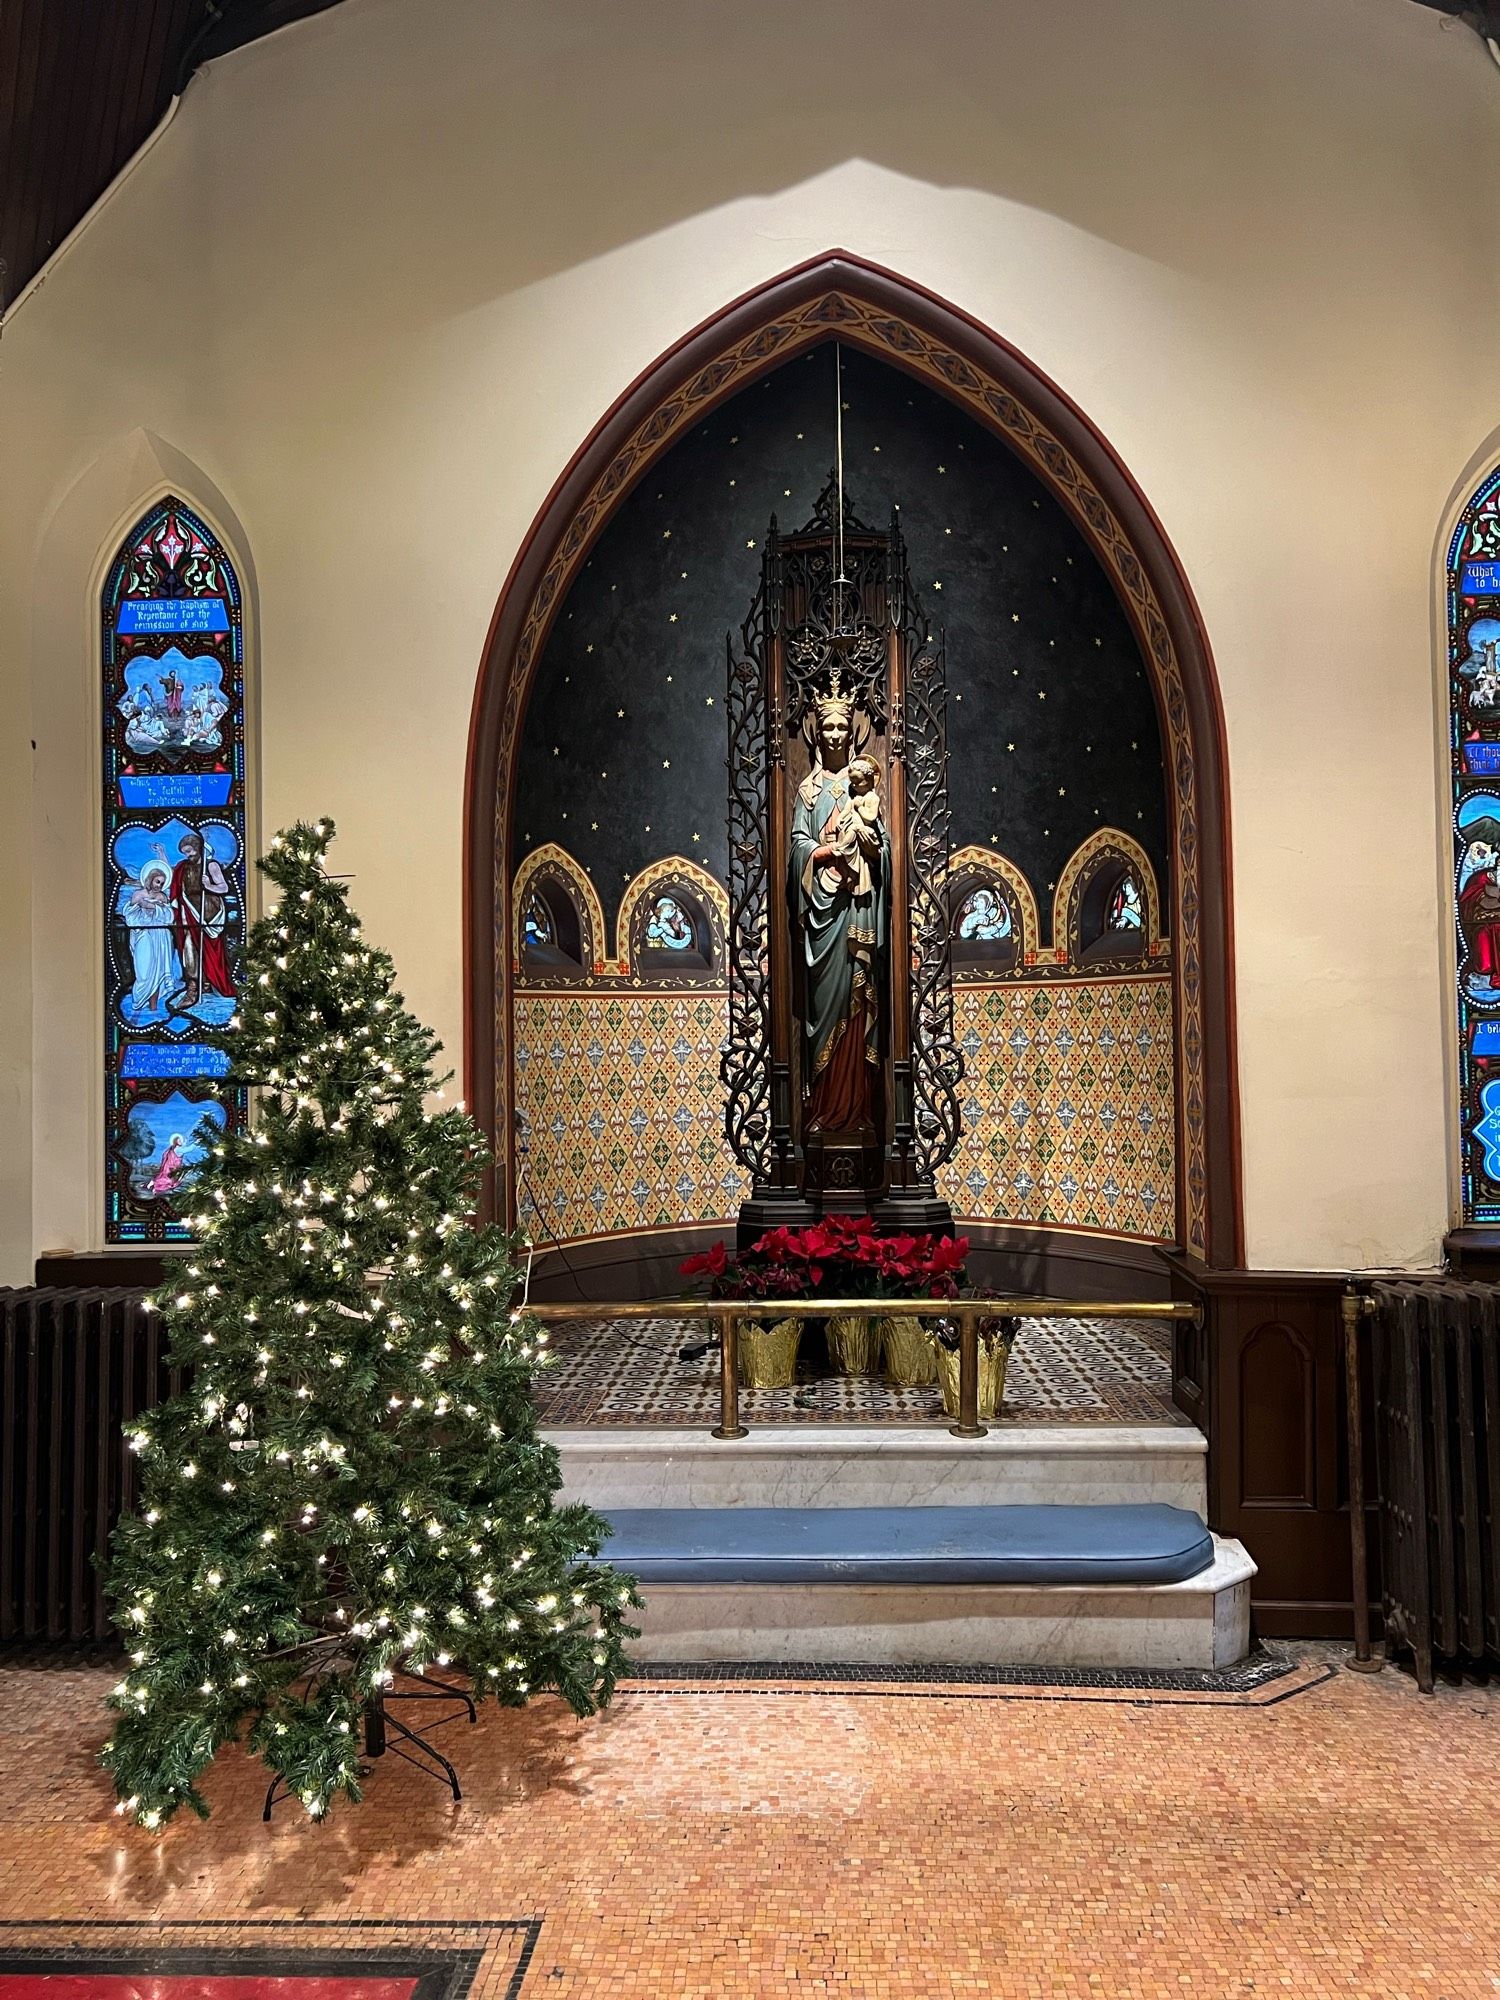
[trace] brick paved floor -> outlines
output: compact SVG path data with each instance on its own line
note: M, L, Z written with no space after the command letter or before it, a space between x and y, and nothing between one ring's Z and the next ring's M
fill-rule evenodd
M550 1700L523 1714L484 1712L477 1731L452 1736L467 1794L457 1807L403 1764L382 1766L364 1803L317 1828L287 1814L263 1829L259 1770L236 1752L211 1774L212 1823L182 1819L159 1842L115 1820L94 1756L107 1669L9 1667L0 1678L0 1967L41 1941L96 1955L132 1936L372 1950L393 1936L471 1948L481 1958L474 1993L564 2000L746 1995L1139 1997L1372 1995L1455 2000L1500 1992L1500 1694L1468 1687L1421 1699L1405 1676L1327 1674L1314 1654L1283 1682L1226 1698L993 1687L646 1682L624 1691L608 1716L579 1724Z

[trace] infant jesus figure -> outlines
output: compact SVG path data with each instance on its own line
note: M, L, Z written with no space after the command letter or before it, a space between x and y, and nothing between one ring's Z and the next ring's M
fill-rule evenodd
M879 852L878 832L873 839L870 831L880 827L879 767L870 757L858 756L847 765L848 808L840 814L836 834L831 844L855 899L870 897L875 889L869 859L872 852Z

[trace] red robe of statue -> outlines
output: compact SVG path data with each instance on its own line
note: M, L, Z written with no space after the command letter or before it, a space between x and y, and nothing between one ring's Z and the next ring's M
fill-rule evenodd
M229 968L223 933L225 905L221 894L205 884L199 865L189 858L174 866L170 889L174 939L186 976L193 965L199 967L198 994L213 992L232 999L236 991ZM217 868L211 861L208 869Z
M1494 869L1480 868L1468 880L1459 897L1460 919L1469 942L1470 970L1484 977L1494 978L1500 971L1500 879Z

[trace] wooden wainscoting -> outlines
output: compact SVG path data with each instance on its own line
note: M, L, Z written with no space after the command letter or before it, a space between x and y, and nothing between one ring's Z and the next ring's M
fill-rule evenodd
M1206 1308L1203 1327L1180 1324L1174 1334L1174 1397L1209 1439L1208 1478L1209 1523L1217 1532L1242 1540L1259 1567L1251 1601L1262 1636L1347 1637L1353 1634L1341 1298L1346 1282L1341 1274L1212 1270L1173 1254L1167 1258L1177 1298L1203 1297ZM1373 1484L1374 1451L1367 1439L1367 1485ZM1367 1419L1374 1402L1367 1388L1363 1401ZM1371 1593L1378 1598L1378 1576L1370 1575Z
M1492 1226L1467 1225L1448 1232L1443 1243L1448 1271L1463 1280L1490 1284L1500 1283L1500 1230Z

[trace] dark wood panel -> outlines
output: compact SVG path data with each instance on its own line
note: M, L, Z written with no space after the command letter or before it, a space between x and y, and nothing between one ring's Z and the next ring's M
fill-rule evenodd
M185 1251L134 1250L123 1248L99 1253L45 1253L36 1259L33 1278L38 1288L65 1288L88 1287L150 1289L161 1282L165 1269L185 1255Z
M1240 1349L1238 1357L1240 1504L1245 1507L1315 1507L1314 1391L1312 1354L1305 1338L1282 1320L1261 1320Z
M980 1224L961 1224L970 1241L970 1270L975 1282L1009 1293L1080 1299L1160 1300L1169 1296L1169 1282L1158 1251L1152 1246L1072 1235L1067 1232ZM677 1272L682 1258L720 1239L733 1240L733 1225L692 1225L537 1250L532 1296L551 1301L571 1299L628 1300L679 1295L688 1288ZM49 1264L47 1282L63 1282Z
M1176 1401L1198 1421L1208 1439L1208 1519L1215 1531L1242 1541L1259 1567L1251 1595L1257 1628L1264 1636L1345 1637L1352 1635L1352 1598L1341 1299L1347 1282L1340 1274L1209 1270L1192 1260L1170 1255L1174 1296L1204 1300L1203 1335L1178 1329ZM1370 1576L1372 1597L1378 1593L1378 1577ZM1375 1463L1367 1440L1366 1465Z
M1453 1230L1446 1237L1444 1243L1445 1256L1449 1268L1455 1276L1483 1283L1500 1283L1500 1228L1470 1225Z

